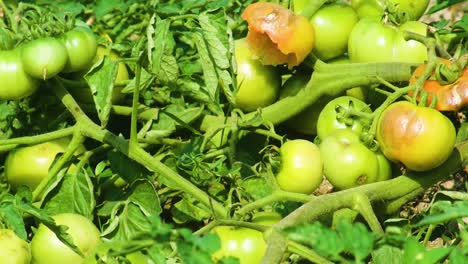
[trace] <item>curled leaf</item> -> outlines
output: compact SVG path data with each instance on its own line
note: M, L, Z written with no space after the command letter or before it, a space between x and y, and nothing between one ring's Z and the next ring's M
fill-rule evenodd
M293 12L277 4L266 2L258 2L247 6L242 15L242 18L247 21L249 30L247 36L247 41L252 50L252 53L261 60L263 64L270 65L275 65L287 63L289 68L291 68L301 63L311 51L314 45L314 30L312 25L308 19Z

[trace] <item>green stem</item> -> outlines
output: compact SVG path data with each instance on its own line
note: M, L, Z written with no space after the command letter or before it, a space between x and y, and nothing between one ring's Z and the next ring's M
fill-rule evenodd
M372 231L379 235L383 235L385 233L384 232L374 212L371 204L367 196L361 193L355 192L357 193L354 193L353 201L354 205L350 208L360 213L366 221Z
M132 111L131 116L130 137L130 147L135 146L138 144L138 140L137 135L138 137L137 125L138 113L139 99L138 101L139 96L140 84L141 70L141 66L138 62L136 66L135 77L135 86L133 90Z
M78 129L82 135L110 145L120 152L156 173L170 182L186 193L189 194L206 206L212 209L215 215L225 218L228 214L228 209L218 202L213 200L210 196L189 181L148 153L142 148L137 145L130 147L128 140L118 136L103 128L94 123L82 110L70 94L66 90L60 82L55 82L54 91L58 97L74 117L77 122Z
M159 112L159 108L150 108L142 106L140 106L137 111L137 115L138 119L143 120L151 120L156 118ZM131 116L133 111L132 107L117 105L112 105L111 109L111 113L113 114L125 116ZM84 111L89 112L96 112L96 107L92 104L80 104L80 105Z
M245 215L247 213L278 201L292 201L304 203L311 201L316 197L314 196L299 193L289 192L278 189L271 194L267 196L245 205L238 210L237 209L236 215L241 216Z
M300 14L301 15L309 19L311 19L314 14L319 10L321 6L325 4L328 1L326 0L315 0L313 1L309 1L309 3Z
M3 140L0 141L0 146L19 145L30 145L37 144L61 138L67 137L72 135L76 129L76 128L77 127L74 126L70 127L39 135L34 136L30 136L20 137Z
M334 263L327 260L310 249L298 243L292 241L288 241L288 250L289 252L297 254L313 263L322 264L329 264Z
M310 80L305 87L298 92L295 96L289 96L271 105L261 109L261 117L266 123L277 124L281 123L296 115L315 102L323 95L327 95L336 96L350 88L361 86L367 86L380 83L380 77L390 82L408 81L416 65L405 63L364 63L342 64L327 64L321 61L317 61L315 65L315 70ZM229 123L224 116L206 116L202 121L201 129L207 130L211 127L217 127L225 123ZM256 117L257 111L244 115L244 120L250 120Z

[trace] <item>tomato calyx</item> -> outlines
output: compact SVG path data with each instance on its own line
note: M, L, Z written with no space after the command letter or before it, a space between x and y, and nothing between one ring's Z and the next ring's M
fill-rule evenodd
M242 15L242 18L247 21L249 30L247 36L247 41L256 56L261 60L263 64L272 65L286 64L291 68L301 63L311 51L314 45L314 30L312 25L307 18L294 13L294 12L277 4L265 2L259 2L247 6Z
M459 66L459 65L451 61L439 58L439 62L435 67L428 79L424 81L421 91L410 92L409 95L414 97L423 106L430 106L440 111L457 111L468 104L468 68ZM416 69L409 81L410 85L416 84L417 81L425 71L427 67L427 64L423 64Z

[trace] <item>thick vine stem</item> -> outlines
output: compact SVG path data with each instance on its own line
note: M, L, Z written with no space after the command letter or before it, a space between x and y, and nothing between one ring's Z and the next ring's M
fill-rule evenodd
M374 84L379 84L382 78L390 82L408 81L416 65L405 63L364 63L342 64L328 64L318 60L315 65L315 70L306 86L302 89L294 96L287 97L267 107L260 109L261 118L265 121L275 125L286 121L317 101L322 95L337 95L351 88L359 86L365 87ZM201 125L201 129L208 130L212 127L218 127L225 123L229 123L224 116L205 116ZM258 115L257 111L246 114L242 120L251 120Z
M384 232L375 214L371 204L367 196L361 193L356 192L353 197L353 201L354 205L350 208L360 213L366 221L368 225L372 231L379 235L383 235L385 233Z
M154 172L159 174L158 176L162 177L171 182L181 190L193 196L208 208L212 208L214 214L222 218L227 217L228 211L223 205L213 199L192 183L152 156L137 144L130 148L129 141L112 133L106 129L101 127L95 123L84 113L80 107L59 81L54 84L54 91L76 120L79 131L82 135L110 145L120 152Z
M267 230L265 233L268 245L267 252L262 263L280 263L282 255L277 251L281 249L283 254L287 247L277 247L286 243L287 239L281 235L281 230L298 224L316 221L320 216L331 213L343 208L353 208L354 201L353 198L356 194L366 196L370 203L390 201L404 197L408 199L407 201L416 195L423 192L426 188L460 170L467 161L468 155L468 141L464 141L456 146L450 157L440 166L430 171L409 173L390 180L369 184L354 188L319 196L307 203L303 205L274 225L271 230Z
M2 140L0 142L0 152L7 151L14 148L19 145L30 145L37 144L57 139L65 137L71 136L76 129L76 126L70 127L39 135L34 136L30 136L20 137Z

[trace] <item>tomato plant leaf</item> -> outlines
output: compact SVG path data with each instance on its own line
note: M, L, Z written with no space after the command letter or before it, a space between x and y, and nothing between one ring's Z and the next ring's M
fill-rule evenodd
M151 229L151 223L149 217L158 215L162 210L160 206L158 196L151 183L145 180L141 180L134 183L127 195L127 199L119 202L111 201L112 206L112 212L107 222L104 226L102 233L103 236L107 236L109 239L117 241L120 240L129 240L137 234L141 232L149 232Z
M111 100L114 87L114 82L117 72L118 68L117 67L119 63L107 56L105 56L102 61L102 62L95 66L84 76L92 92L95 105L102 127L106 127L109 117L112 104Z
M174 204L171 211L172 215L172 219L177 223L184 223L192 221L200 221L206 219L212 215L212 212L198 201L192 197L188 195L183 195L183 199Z
M163 138L168 136L175 132L177 127L183 127L187 128L196 134L201 134L195 130L191 128L189 124L198 118L202 114L203 108L199 107L185 107L178 104L172 104L162 109L159 113L158 120L152 126L151 130L146 133L146 138L156 139L159 138Z
M426 14L432 14L444 9L445 9L451 6L465 1L466 0L438 0L436 4L430 7Z
M191 263L195 264L202 263L213 263L211 255L217 250L221 247L221 242L218 236L214 234L209 234L205 236L201 237L195 236L190 230L186 229L180 229L179 232L183 239L179 240L177 243L177 250L183 261L183 263Z
M83 169L72 174L70 173L65 175L60 182L57 187L48 193L42 205L44 210L51 215L62 213L77 213L83 215L89 219L93 219L93 213L96 204L94 194L94 187L88 173L85 169Z
M122 12L126 11L128 8L128 6L137 1L127 0L96 0L93 6L93 9L97 19L101 19L102 17L103 16L115 9L119 10Z
M7 199L3 199L0 203L0 228L7 228L12 230L21 238L25 240L27 239L27 233L25 228L25 224L23 220L23 215L21 211L15 206L14 201L12 196Z
M445 258L449 254L452 249L448 247L434 248L428 250L414 237L409 237L404 246L404 263L419 263L424 264L441 263L441 260Z
M139 206L140 210L146 215L159 215L162 211L160 204L159 198L154 187L151 182L144 180L146 181L140 181L132 188L134 188L128 200Z
M147 30L148 44L148 58L150 62L151 72L156 75L156 78L163 83L168 83L176 81L176 80L179 75L179 70L177 62L173 54L172 54L175 43L173 36L170 30L170 21L158 19L155 15L151 19Z
M200 32L194 32L193 36L196 46L200 59L200 64L202 65L205 87L205 88L209 95L212 101L216 101L219 94L218 91L218 77L215 65L210 55L210 52L203 36Z
M432 206L430 210L430 215L424 216L424 218L413 226L418 227L425 225L432 224L437 224L446 222L450 220L457 219L464 217L468 217L468 200L463 201L457 201L453 202L447 201L441 201L435 202Z
M377 249L372 252L372 257L373 263L378 263L397 264L404 264L403 259L403 251L400 249L396 247L388 245L383 245L383 246Z

